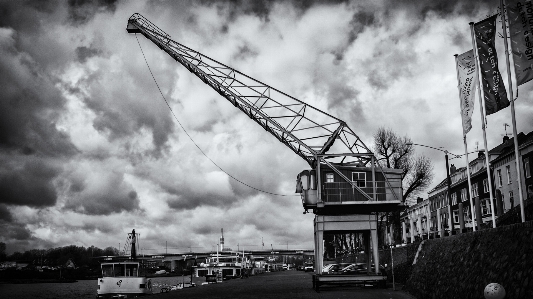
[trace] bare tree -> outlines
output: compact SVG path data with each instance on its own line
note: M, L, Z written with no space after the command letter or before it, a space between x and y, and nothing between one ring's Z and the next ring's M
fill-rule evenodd
M380 164L385 167L402 170L402 182L403 192L402 197L404 201L417 196L428 187L433 178L433 166L430 159L422 155L417 157L414 154L414 150L411 139L406 136L402 137L390 129L381 127L374 135L374 146L375 154ZM378 230L381 234L385 233L384 228L389 226L392 223L396 228L392 237L395 242L399 244L401 237L399 230L400 224L400 211L394 211L396 212L380 213L380 220L378 224Z
M404 191L402 195L403 200L417 196L422 191L428 187L433 178L433 166L430 160L424 156L415 157L413 146L408 144L413 142L407 136L401 137L390 129L381 127L374 136L374 149L378 160L382 166L395 169L402 169L402 183Z

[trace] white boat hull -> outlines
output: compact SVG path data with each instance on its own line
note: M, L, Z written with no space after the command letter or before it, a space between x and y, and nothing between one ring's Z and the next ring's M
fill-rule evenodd
M152 294L151 280L144 277L104 277L98 279L98 283L97 298L134 298L132 297L147 295Z

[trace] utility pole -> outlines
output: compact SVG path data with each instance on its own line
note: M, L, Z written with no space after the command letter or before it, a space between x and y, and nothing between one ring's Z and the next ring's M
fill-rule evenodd
M449 207L449 217L450 231L450 235L453 235L454 229L454 224L453 211L451 193L450 189L451 183L450 173L449 166L448 152L449 151L445 150L445 156L447 175L447 196ZM457 211L460 212L462 211Z

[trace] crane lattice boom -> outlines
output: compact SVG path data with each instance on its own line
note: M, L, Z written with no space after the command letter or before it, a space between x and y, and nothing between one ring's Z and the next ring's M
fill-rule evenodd
M129 18L127 29L128 33L140 33L150 40L229 101L302 158L312 167L316 167L317 162L329 164L334 163L366 165L371 161L373 154L357 135L343 121L236 70L185 46L171 39L169 35L141 15L136 13Z

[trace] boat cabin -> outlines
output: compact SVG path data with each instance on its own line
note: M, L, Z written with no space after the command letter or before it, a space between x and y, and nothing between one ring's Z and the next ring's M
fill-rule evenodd
M206 258L206 262L194 267L194 273L196 277L201 277L220 274L221 279L229 277L237 277L241 275L241 270L243 267L242 258L236 255L230 255L214 254Z
M127 261L122 262L116 262L102 263L101 266L102 273L102 277L136 277L140 276L139 269L139 262Z
M97 298L132 298L144 295L152 294L152 290L151 281L145 277L139 262L133 261L117 261L113 262L105 262L101 263L102 276L98 280Z

